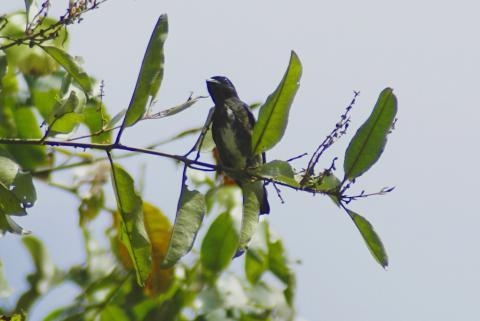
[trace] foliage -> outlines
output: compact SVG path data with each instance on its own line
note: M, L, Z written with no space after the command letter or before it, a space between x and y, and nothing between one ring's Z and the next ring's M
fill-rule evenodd
M335 175L335 159L327 170L316 170L322 154L346 132L358 92L332 131L313 153L303 170L297 170L291 165L293 160L275 160L257 167L244 169L238 174L248 178L241 191L215 164L199 161L199 150L206 147L209 118L203 127L176 134L173 139L200 133L198 140L186 155L177 155L120 144L125 128L141 125L141 120L167 117L187 109L203 97L196 97L155 114L150 114L150 108L155 101L163 78L164 46L168 31L167 15L160 16L150 38L128 108L112 118L102 102L103 88L68 52L68 25L81 20L85 13L99 7L104 1L71 1L65 14L56 20L48 16L50 2L25 1L25 10L0 17L0 233L29 234L14 221L16 216L25 215L36 201L35 185L39 179L79 198L79 227L83 232L87 262L62 270L53 263L41 241L33 236L23 236L23 242L32 259L35 270L28 278L29 289L20 296L15 307L0 307L0 313L24 319L36 301L53 288L68 281L79 287L79 294L71 305L55 309L44 320L272 320L291 320L294 315L295 276L281 240L273 234L266 220L258 219L259 205L255 195L259 180L276 188L291 188L307 193L327 195L351 217L375 259L383 268L389 264L383 243L367 219L349 208L350 202L373 195L384 194L393 190L387 188L375 193L348 194L349 189L358 177L368 171L380 157L395 121L397 102L391 88L383 89L370 116L352 138L345 153L343 180ZM172 225L166 215L156 206L145 201L135 187L135 179L117 163L118 158L149 154L181 162L184 166L175 221ZM294 51L281 82L261 106L258 121L253 129L252 152L260 154L274 147L283 137L294 98L300 84L302 68L299 56ZM111 225L105 232L111 247L99 248L89 223L101 214L111 218ZM88 168L84 175L69 187L55 183L55 172L78 167ZM233 258L243 253L244 271L241 276L228 269ZM0 297L11 295L0 261ZM117 204L117 209L107 208L107 192L110 180ZM192 250L201 227L206 231L198 253ZM216 215L208 228L201 226L206 215ZM203 171L217 171L216 175L199 174ZM190 260L180 260L187 253L191 254ZM278 282L271 282L272 275Z

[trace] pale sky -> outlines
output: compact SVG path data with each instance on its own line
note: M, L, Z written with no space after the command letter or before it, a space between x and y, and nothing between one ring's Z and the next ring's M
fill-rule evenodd
M379 163L357 181L356 190L376 191L385 186L397 186L390 195L354 202L350 207L368 218L382 238L390 258L390 266L386 272L372 259L352 221L325 197L283 190L284 205L270 192L271 213L267 219L283 239L291 258L303 262L295 267L298 279L297 297L298 315L305 320L368 321L479 320L478 294L480 289L479 216L476 207L479 155L477 148L479 111L478 84L480 48L478 40L480 3L476 1L294 1L123 1L108 1L100 9L86 15L83 22L70 28L71 54L83 57L85 70L106 83L106 104L113 114L128 105L148 39L159 14L169 14L170 31L166 46L165 78L155 108L159 110L186 100L190 91L206 95L205 78L222 73L232 80L244 101L263 101L281 79L292 49L300 56L304 69L301 86L291 111L289 126L282 142L267 154L269 159L286 159L304 152L312 152L331 129L356 90L362 91L354 110L350 133L329 152L322 164L327 168L333 156L339 156L340 177L344 151L355 130L366 119L383 87L392 87L399 101L398 122ZM39 182L39 199L29 216L18 221L45 242L55 262L63 266L82 261L80 232L77 228L76 202L58 191L51 191ZM180 174L170 162L150 157L140 157L127 165L134 174L142 173L137 164L146 164L145 199L162 208L172 219L177 198ZM189 110L170 118L147 122L125 132L124 143L138 146L170 136L180 130L203 124L211 101L205 100ZM0 241L0 254L12 286L22 289L24 274L31 266L17 236L9 235ZM168 151L183 153L194 140L186 140L168 147ZM69 299L56 292L47 300L52 306L68 303ZM39 318L52 308L39 307L36 312ZM59 202L65 203L65 210L60 210Z

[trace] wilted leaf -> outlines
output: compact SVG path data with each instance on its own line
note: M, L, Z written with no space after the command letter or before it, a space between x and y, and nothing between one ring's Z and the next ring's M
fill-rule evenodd
M160 16L153 31L147 48L144 56L134 92L127 110L123 126L121 127L128 127L133 125L142 118L145 113L147 105L152 103L155 99L163 77L164 67L164 53L163 49L164 43L167 37L168 29L168 20L166 14Z
M228 212L221 213L211 225L203 240L201 248L201 261L203 266L207 269L215 273L221 272L223 270L229 265L237 249L239 237L238 232L235 228L233 219Z
M351 210L347 209L347 211L357 227L366 243L368 248L375 259L382 267L386 268L388 265L388 257L380 238L373 228L369 221L360 215Z
M77 63L74 58L67 53L61 49L53 46L40 46L44 50L64 68L80 86L84 91L87 95L91 94L93 85L91 80L87 73L85 73L82 69Z
M254 154L259 154L270 149L280 141L284 134L288 122L289 110L299 86L302 70L302 65L296 53L292 51L290 61L287 69L282 80L276 89L267 99L260 110L258 120L254 127L252 139L252 149Z
M170 267L179 261L181 257L188 253L193 245L196 236L201 224L206 211L205 198L201 193L195 190L190 191L187 186L183 184L177 208L177 211L172 234L170 240L166 256L162 264L163 267Z
M152 271L146 283L145 292L150 296L154 296L164 292L169 288L173 280L174 269L170 268L163 268L160 266L166 255L172 227L169 220L159 209L148 203L144 203L143 206L145 227L152 246Z
M127 248L137 275L137 280L139 285L143 286L151 271L151 246L146 233L143 220L142 200L135 191L133 179L123 168L113 163L112 170L113 184L116 196L118 208L121 218L120 239Z
M358 130L350 142L345 154L344 169L345 175L345 179L352 180L358 177L368 170L379 158L383 152L387 140L387 136L391 130L397 111L397 100L391 88L386 88L381 93L371 114L367 120Z
M186 109L187 109L197 102L200 98L205 98L205 96L196 96L198 97L191 98L191 97L185 102L179 105L169 108L166 109L154 114L145 116L148 119L157 119L174 115Z

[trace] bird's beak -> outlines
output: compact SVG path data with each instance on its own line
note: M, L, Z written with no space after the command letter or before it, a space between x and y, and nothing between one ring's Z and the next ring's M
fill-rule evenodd
M218 84L219 84L221 83L217 80L213 78L210 78L206 80L207 83Z

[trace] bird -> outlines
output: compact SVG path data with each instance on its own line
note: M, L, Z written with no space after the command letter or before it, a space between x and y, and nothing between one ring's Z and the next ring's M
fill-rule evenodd
M209 94L215 105L212 117L212 136L216 146L219 157L219 162L222 167L233 170L237 173L245 169L258 167L266 162L265 153L254 155L252 149L252 138L253 130L256 120L248 105L240 99L234 86L230 80L224 76L214 76L206 81ZM270 214L270 208L264 183L258 180L255 190L256 197L258 201L260 209L260 214ZM241 188L246 178L245 176L233 174L227 170L226 174L236 182Z

